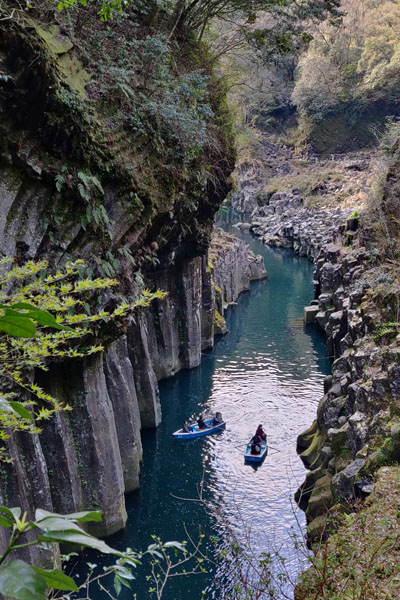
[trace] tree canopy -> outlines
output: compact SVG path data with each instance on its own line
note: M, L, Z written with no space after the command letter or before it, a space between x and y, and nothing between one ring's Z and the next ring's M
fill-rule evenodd
M341 23L334 28L329 22L324 22L317 30L308 50L302 57L299 63L297 80L292 99L299 109L317 118L322 118L337 104L356 100L362 104L382 100L388 103L399 100L398 83L400 71L400 0L344 0L343 5L345 15ZM311 89L315 91L312 99Z

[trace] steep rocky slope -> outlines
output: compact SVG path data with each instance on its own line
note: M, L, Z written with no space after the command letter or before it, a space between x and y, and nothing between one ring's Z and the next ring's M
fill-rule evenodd
M351 593L356 598L390 597L396 588L396 547L390 542L395 538L392 508L397 505L396 495L400 449L399 401L400 397L399 311L400 299L398 256L399 240L398 158L395 150L393 159L381 156L367 160L363 154L325 163L324 170L347 173L346 181L321 181L318 192L322 189L324 198L310 204L305 197L306 183L315 181L315 160L306 161L300 179L305 184L303 190L294 188L300 173L295 173L297 161L273 146L274 155L284 155L285 174L279 175L280 166L256 186L252 194L244 184L233 195L233 204L250 210L242 227L248 227L267 244L291 248L315 262L314 298L305 310L305 322L314 324L326 333L328 354L333 359L332 374L325 378L324 390L315 419L308 430L298 436L298 452L309 473L296 494L296 500L307 516L308 541L318 545L339 527L338 533L317 554L296 592L296 598L347 598ZM367 547L372 569L366 573L363 552ZM359 503L374 491L364 511ZM394 465L393 471L378 471L383 465ZM359 191L358 200L348 192L357 186ZM256 168L251 174L253 182L258 178ZM278 184L282 189L264 193ZM393 499L386 504L384 498L386 493ZM355 515L346 518L345 513L355 511ZM374 577L379 577L379 585L374 585ZM350 571L348 561L355 562ZM290 185L290 171L294 177ZM385 492L392 484L393 490Z
M103 512L103 522L92 529L96 535L108 535L124 526L126 519L124 494L138 487L141 453L140 429L156 427L161 419L157 380L173 375L180 369L198 366L203 348L212 346L215 329L215 286L212 273L218 273L219 308L249 286L250 279L266 276L264 266L250 255L245 244L221 236L213 267L208 264L207 253L216 210L231 186L228 180L234 157L223 91L211 71L199 81L205 105L204 125L208 132L203 145L194 150L178 138L171 152L164 139L184 134L173 129L177 116L160 130L158 149L148 131L137 132L127 122L138 114L138 107L130 103L131 92L144 94L144 90L115 89L116 82L107 80L107 52L131 61L147 58L156 68L166 51L157 35L153 37L151 55L137 55L129 44L149 43L148 15L137 12L104 28L89 6L86 21L72 24L67 17L41 11L0 21L0 252L16 258L17 263L46 258L52 267L78 257L86 260L86 276L111 276L119 279L119 290L101 296L100 309L139 296L144 286L168 292L166 299L136 313L122 328L100 328L99 339L106 346L103 356L49 365L49 372L34 375L44 388L73 407L70 413L60 413L45 426L41 436L16 435L10 439L9 449L13 462L10 468L1 467L0 503L20 506L31 515L36 507L67 513L98 506ZM207 66L194 57L206 51L189 38L174 45L174 73L162 72L171 84L181 77L186 83L186 98L192 76L196 102L200 104L200 91L196 90L198 70ZM238 270L229 276L224 270L234 263ZM11 4L2 2L0 8L3 12ZM190 109L182 100L181 111Z

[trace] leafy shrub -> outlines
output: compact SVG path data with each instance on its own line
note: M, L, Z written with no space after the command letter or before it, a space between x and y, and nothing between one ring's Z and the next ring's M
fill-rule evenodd
M176 68L171 68L175 63L173 47L164 34L157 34L141 39L132 39L118 38L118 51L116 56L104 57L102 64L98 67L99 79L89 87L90 93L99 96L104 108L110 113L110 128L118 129L122 127L134 135L138 142L149 143L160 153L167 154L172 152L175 156L189 161L200 153L207 140L207 123L214 116L208 98L208 89L209 77L199 70L178 73ZM119 102L120 110L115 114L114 102ZM110 38L114 38L111 31Z
M387 119L384 133L381 138L381 142L380 144L382 149L387 155L392 156L396 156L400 155L400 149L399 145L400 135L400 118L391 117Z

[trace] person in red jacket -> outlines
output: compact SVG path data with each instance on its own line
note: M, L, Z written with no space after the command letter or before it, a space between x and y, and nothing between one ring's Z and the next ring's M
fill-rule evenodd
M263 427L261 423L258 427L254 437L255 438L259 437L262 441L265 441L266 439L266 434L263 430Z

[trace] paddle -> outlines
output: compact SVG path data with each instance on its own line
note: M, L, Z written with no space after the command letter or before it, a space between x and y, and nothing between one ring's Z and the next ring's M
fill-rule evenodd
M280 452L282 451L278 449L274 447L273 447L268 444L268 448L272 449L278 452Z

